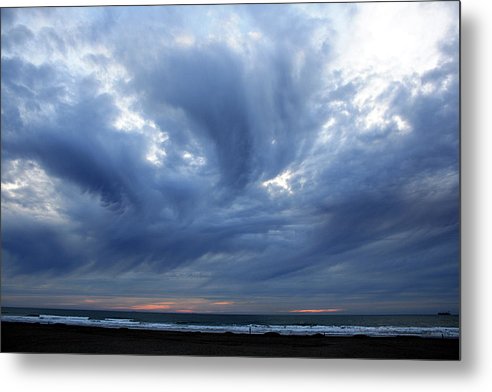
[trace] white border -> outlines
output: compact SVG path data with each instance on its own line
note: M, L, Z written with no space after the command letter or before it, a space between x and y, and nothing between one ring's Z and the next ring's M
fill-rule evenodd
M491 359L492 293L490 281L492 274L491 234L492 171L491 76L492 2L484 0L462 0L462 209L462 362L335 360L168 357L66 355L34 355L0 354L1 385L4 391L116 391L146 392L155 390L170 391L193 390L198 391L264 391L273 390L310 392L315 390L332 391L454 391L484 390L492 384ZM147 1L48 0L44 1L0 0L0 6L146 4L183 3L208 3L202 0L182 1ZM215 0L215 4L232 1Z

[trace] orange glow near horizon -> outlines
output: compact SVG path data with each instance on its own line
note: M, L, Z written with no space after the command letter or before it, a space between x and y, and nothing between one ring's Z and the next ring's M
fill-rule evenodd
M330 309L305 309L295 310L291 310L290 313L332 313L342 311L343 309L332 308Z
M98 309L152 312L179 313L227 313L231 312L235 314L248 313L250 314L254 312L248 309L243 309L243 303L227 299L213 298L202 298L198 297L188 298L168 298L130 297L78 297L73 305L91 305ZM306 309L300 308L289 310L285 309L281 313L302 314L324 314L335 313L345 311L343 308L325 308L321 309L311 308ZM265 313L264 309L257 314ZM273 311L272 315L279 311Z
M175 302L157 302L153 303L139 304L128 307L133 310L164 310L171 309L172 305L175 305Z
M161 310L170 309L171 307L170 305L158 304L144 304L140 305L135 305L130 307L130 309L137 310Z
M190 299L181 299L173 301L147 302L142 301L142 302L125 306L111 307L114 309L127 309L139 311L167 311L179 313L204 313L212 311L212 307L233 305L235 302L226 300L211 302L210 300L198 298L194 298Z
M82 300L82 303L93 304L93 303L97 303L100 301L93 299L86 299Z

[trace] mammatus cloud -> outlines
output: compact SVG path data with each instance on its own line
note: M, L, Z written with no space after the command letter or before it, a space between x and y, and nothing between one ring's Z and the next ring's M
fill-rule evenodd
M2 293L6 305L86 307L166 311L255 312L430 312L459 309L459 120L458 3L454 2L325 4L2 9Z

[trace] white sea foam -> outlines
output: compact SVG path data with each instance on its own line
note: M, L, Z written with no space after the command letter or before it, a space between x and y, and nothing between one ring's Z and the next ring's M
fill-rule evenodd
M453 327L429 327L371 326L358 326L344 325L340 326L318 325L307 326L303 325L272 325L250 324L203 325L189 324L159 323L141 322L130 319L109 318L101 319L93 319L85 317L45 315L35 316L25 316L3 315L2 321L50 324L57 324L88 326L111 328L122 328L169 331L186 332L200 332L221 333L225 332L261 334L272 332L284 335L309 335L320 334L328 336L349 336L356 335L379 336L409 336L459 338L459 328Z
M50 315L46 315L42 314L38 316L40 320L45 320L51 322L56 322L60 321L65 322L84 322L90 319L88 318L90 317L74 316L66 316Z

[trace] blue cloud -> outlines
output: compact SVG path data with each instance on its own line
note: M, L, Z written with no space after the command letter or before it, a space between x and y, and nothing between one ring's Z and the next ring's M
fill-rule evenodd
M281 303L290 296L295 303L326 302L360 311L364 303L386 311L390 299L394 310L409 303L424 311L443 303L458 307L459 253L459 105L457 32L451 28L435 46L439 61L429 69L402 75L387 74L383 84L377 69L354 71L336 68L340 57L339 41L349 33L351 20L363 10L364 5L255 6L55 9L50 12L18 9L2 10L2 241L4 282L28 280L30 287L3 285L5 294L25 292L51 281L45 295L57 292L84 294L83 283L92 278L94 293L112 295L155 295L250 298L262 309L266 302ZM373 96L361 106L359 95L366 90ZM126 294L122 294L117 282L125 281Z

